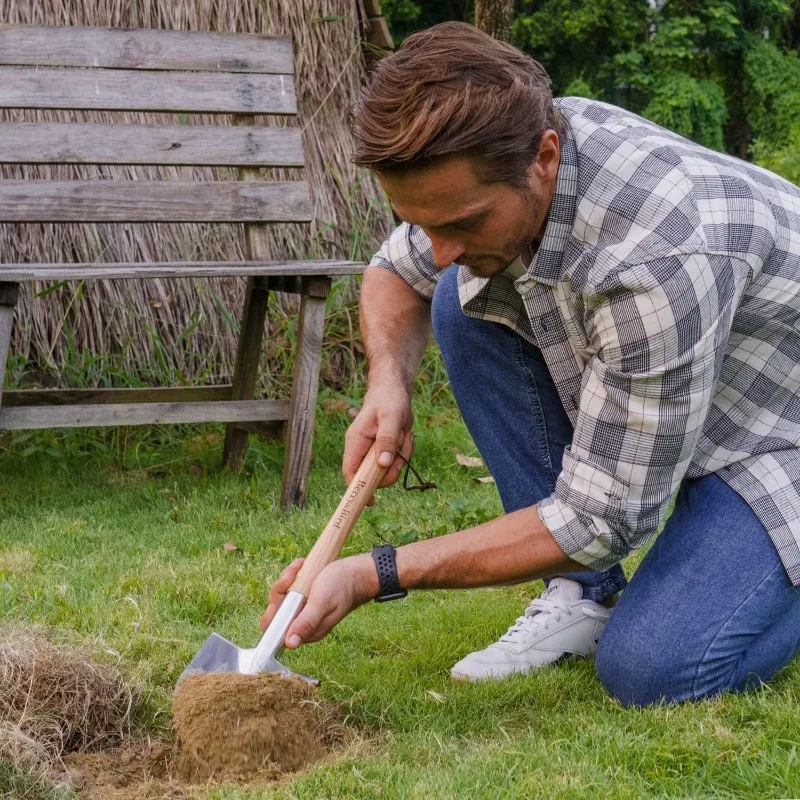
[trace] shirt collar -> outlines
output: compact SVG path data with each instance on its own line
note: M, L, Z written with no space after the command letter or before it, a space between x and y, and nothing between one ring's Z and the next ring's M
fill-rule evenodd
M554 286L561 278L563 273L562 267L564 251L573 230L577 203L578 179L578 162L577 149L574 138L565 120L565 131L561 141L559 164L553 196L542 241L528 269L528 277Z

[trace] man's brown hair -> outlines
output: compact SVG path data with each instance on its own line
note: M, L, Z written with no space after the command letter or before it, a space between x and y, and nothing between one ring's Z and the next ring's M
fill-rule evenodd
M452 153L476 155L483 182L504 182L521 189L527 184L527 172L536 157L543 134L549 128L561 133L562 120L554 105L549 78L543 66L507 43L496 40L467 23L446 22L409 36L397 52L378 61L363 90L352 114L352 131L356 143L352 161L380 173L411 169Z

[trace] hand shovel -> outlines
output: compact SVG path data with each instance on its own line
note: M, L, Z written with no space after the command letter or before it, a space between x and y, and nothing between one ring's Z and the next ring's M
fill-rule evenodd
M253 648L240 648L215 632L209 637L179 678L178 685L187 676L200 673L225 672L252 674L263 672L277 673L289 677L296 675L278 660L288 628L302 608L314 581L325 566L337 558L350 531L387 471L377 463L377 454L374 445L359 468L338 507L305 560L295 580L277 612L257 645ZM299 676L312 683L319 682L306 676Z

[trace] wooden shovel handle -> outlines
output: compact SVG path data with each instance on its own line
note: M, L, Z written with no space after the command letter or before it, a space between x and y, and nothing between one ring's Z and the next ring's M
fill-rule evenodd
M306 558L290 590L298 592L307 597L314 581L325 566L337 559L346 539L367 503L383 478L388 468L380 466L377 461L376 447L373 445L355 475L338 507Z

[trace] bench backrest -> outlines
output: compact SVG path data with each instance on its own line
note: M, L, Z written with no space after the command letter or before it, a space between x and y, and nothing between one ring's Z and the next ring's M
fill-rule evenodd
M305 181L260 181L260 167L302 167L304 160L299 128L254 127L253 115L295 115L297 111L290 37L243 34L68 27L0 25L0 109L55 109L233 115L233 125L96 124L73 122L0 122L0 164L93 164L239 167L239 181L105 180L0 180L0 222L310 222L313 210Z

